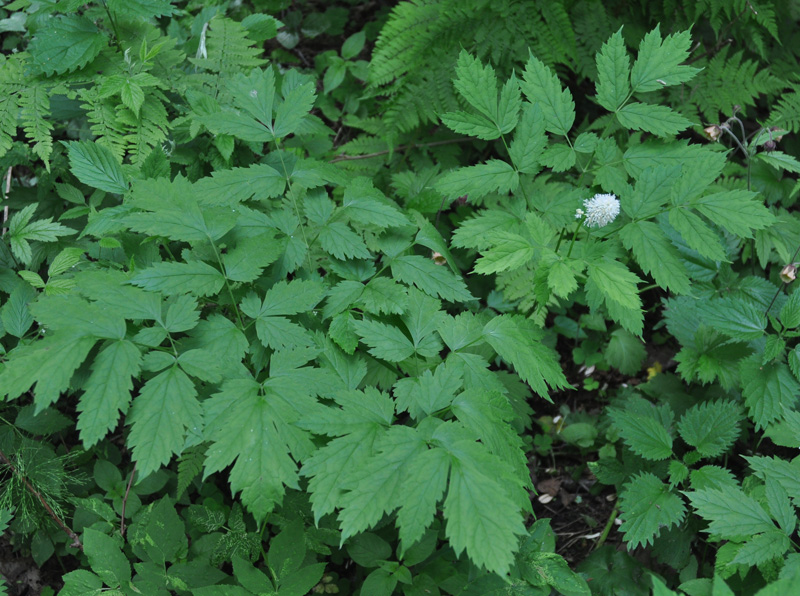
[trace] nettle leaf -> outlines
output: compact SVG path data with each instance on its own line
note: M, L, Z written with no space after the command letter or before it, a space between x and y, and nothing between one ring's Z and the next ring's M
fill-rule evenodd
M717 401L695 405L684 414L679 422L678 429L681 436L688 444L696 448L698 453L703 456L712 458L721 455L732 445L739 435L739 422L742 416L741 408L737 403L730 401Z
M728 297L699 302L695 305L700 311L703 322L726 335L738 340L751 340L761 338L765 332L767 321L762 310L744 299Z
M111 151L102 145L87 141L67 143L71 172L83 183L89 186L112 193L123 194L128 191L128 181L119 163Z
M634 93L642 93L685 82L693 78L701 70L690 66L680 64L688 58L691 41L691 34L689 30L670 35L662 40L659 24L655 29L646 34L640 43L638 56L631 71L631 85Z
M626 409L608 408L608 415L614 425L618 428L625 443L637 454L649 460L663 460L672 457L671 410L668 419L664 420L663 412L645 400L640 398L636 400L629 400Z
M45 20L28 47L34 62L46 75L61 74L81 68L94 59L108 43L108 38L88 19L82 16L73 15L67 16L60 15Z
M743 544L737 551L731 563L752 566L757 566L772 560L782 555L791 548L791 540L784 531L776 530L757 535Z
M776 527L763 507L754 499L748 496L740 488L726 488L725 490L711 489L703 489L684 493L690 500L699 515L710 522L706 532L728 539L735 539L765 532L775 531Z
M629 76L630 72L630 61L620 29L604 43L596 57L598 82L596 86L598 103L607 110L614 112L629 98L630 92Z
M145 383L132 405L127 421L131 429L128 438L140 476L145 477L169 462L173 454L179 454L183 446L187 428L202 428L201 406L196 397L197 393L194 384L181 369L174 365Z
M641 472L624 485L620 495L620 506L623 522L619 529L624 533L629 550L640 545L648 545L661 534L661 530L680 523L684 518L686 509L682 499L665 483L649 472Z
M640 371L644 360L647 354L644 343L640 339L624 329L617 329L612 332L605 354L605 358L608 363L623 373L633 375Z
M548 399L548 385L556 390L568 387L569 385L560 366L555 352L541 343L541 332L530 320L520 316L501 315L496 317L484 326L483 337L502 358L511 364L523 380L527 382L536 393Z
M542 62L530 54L523 76L523 80L520 84L522 91L530 103L540 106L544 115L547 130L558 135L567 136L575 120L575 105L569 89L563 89L559 80L555 73Z

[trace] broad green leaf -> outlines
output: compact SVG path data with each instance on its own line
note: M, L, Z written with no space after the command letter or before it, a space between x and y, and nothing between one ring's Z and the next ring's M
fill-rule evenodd
M233 136L247 142L262 143L276 140L274 134L262 124L253 118L241 113L230 111L222 111L197 118L208 130L217 135L223 134Z
M408 475L402 487L404 494L403 502L397 513L397 523L399 530L400 552L405 551L419 540L432 522L437 511L437 504L441 499L446 488L450 461L443 449L430 449L416 453L407 465L414 473Z
M689 30L669 35L662 41L659 24L655 29L646 34L640 44L638 56L631 71L631 85L634 93L642 93L685 82L691 79L698 73L699 69L686 65L681 65L688 57L691 44L691 35Z
M65 574L62 578L64 586L59 593L59 596L101 596L109 591L103 585L103 580L99 577L89 571L83 569L79 569Z
M566 171L575 165L577 156L572 147L564 143L553 143L543 152L540 158L541 163L546 166L551 168L556 172L562 172Z
M87 141L75 141L67 144L71 171L81 182L89 186L112 193L123 194L128 191L128 183L125 175L119 163L109 149L102 145Z
M264 268L280 258L284 251L282 242L276 240L272 234L264 234L257 236L243 239L237 242L235 247L223 254L223 261L225 268L225 275L229 280L246 283L254 281L261 275Z
M637 287L641 280L626 267L618 261L608 258L589 261L587 268L588 277L586 285L588 302L591 307L596 309L604 302L610 316L622 324L627 330L636 335L641 335L643 323L643 317L641 309L641 302Z
M442 123L455 132L461 134L478 138L484 140L493 140L499 138L501 134L496 125L488 118L482 115L470 113L462 111L446 112L441 117Z
M733 489L729 488L725 490L709 489L703 489L685 493L700 516L709 521L708 533L718 535L724 538L733 538L744 537L776 530L776 527L767 513L757 501L744 493L740 488Z
M295 279L288 282L282 281L275 284L267 291L263 301L259 301L254 295L249 296L242 303L242 312L251 318L255 318L279 315L293 315L306 312L314 308L325 295L325 289L321 282Z
M543 112L547 130L558 135L567 136L574 122L575 116L575 106L570 91L562 88L559 80L555 73L542 62L530 54L520 86L527 99L533 104L539 104Z
M186 374L176 366L172 366L145 383L139 394L134 400L127 421L131 428L128 438L128 443L133 451L133 457L137 464L137 470L141 477L145 477L168 463L173 454L179 454L183 447L187 429L200 427L202 423L201 406L197 399L195 386Z
M266 164L255 164L246 168L242 167L216 171L209 177L202 178L196 182L194 186L198 200L202 201L208 204L231 204L248 200L254 198L259 201L279 197L283 194L286 184L286 178L271 166Z
M168 295L188 292L200 296L209 296L217 293L225 283L225 277L215 268L201 261L192 261L188 263L168 262L157 263L134 274L130 282L148 291L160 291Z
M519 181L519 176L512 166L502 160L492 159L482 164L459 168L444 175L436 184L436 189L448 198L452 200L458 197L466 195L473 201L477 200L492 192L506 193L517 188Z
M518 82L513 72L511 76L501 88L498 104L497 119L496 123L498 129L501 134L506 134L515 129L519 120L519 113L522 103Z
M399 380L394 387L397 412L408 412L415 419L421 419L449 406L463 385L463 379L457 369L440 364L434 372L428 371L417 377L407 377Z
M86 17L75 15L58 15L44 20L28 48L34 63L47 75L67 73L83 67L95 58L107 46L108 38Z
M32 263L33 253L29 241L54 242L61 236L75 234L75 231L58 223L52 222L52 218L30 221L39 205L34 202L15 214L9 222L5 238L9 240L12 252L16 258L26 265Z
M598 103L607 110L615 113L629 97L630 93L629 77L630 73L630 61L620 29L604 43L596 57L598 82L596 86Z
M619 529L624 535L629 549L642 545L648 545L660 535L662 528L668 528L681 522L685 515L685 506L682 499L657 477L650 472L642 472L632 478L623 488L620 494L620 506L623 522Z
M610 419L619 430L624 441L634 452L645 459L654 460L663 460L672 456L673 439L669 429L665 427L655 407L652 406L646 410L642 411L628 409L608 408L608 414Z
M490 65L483 66L479 60L473 57L467 52L462 50L459 55L455 71L456 77L453 83L456 89L469 104L493 122L498 122L497 78L493 69Z
M778 457L754 456L744 456L744 458L759 477L765 480L771 478L779 483L793 501L796 506L800 503L800 466L795 460L789 461Z
M638 338L629 332L623 329L617 329L612 332L605 354L605 358L608 363L624 374L634 375L640 371L647 352L644 343Z
M633 219L648 219L657 215L663 211L663 206L669 202L671 190L680 177L681 169L679 165L666 166L658 165L648 167L637 174L636 182L632 193L624 193L620 198L622 210Z
M765 476L765 493L770 514L776 520L783 531L788 535L793 534L796 528L798 519L794 508L790 500L788 492L782 483L770 475Z
M677 294L682 294L688 292L690 288L689 276L677 250L668 239L660 228L655 223L647 221L630 222L622 228L619 233L625 247L631 251L644 272L650 274L660 286L668 289Z
M265 69L253 69L248 76L238 73L229 79L226 83L226 87L233 97L237 105L244 109L247 113L265 126L271 129L275 91L275 80L274 71L270 66ZM235 168L241 170L245 168Z
M120 339L124 338L126 331L124 320L120 312L112 308L105 308L97 303L89 303L73 295L63 295L59 296L42 296L34 303L30 304L30 310L39 323L52 330L68 329L89 336L106 339Z
M496 317L484 326L483 337L502 358L511 364L523 380L527 382L536 393L549 400L548 385L556 390L567 387L567 382L554 351L540 342L541 331L536 328L531 321L520 316L501 315Z
M355 320L351 324L354 330L369 348L369 353L376 357L393 362L401 362L415 353L415 347L404 333L396 327L375 321L361 320Z
M398 280L415 286L430 296L436 296L452 302L466 302L474 299L463 281L443 266L436 265L432 260L416 255L405 255L397 258L392 261L391 267L394 277Z
M7 300L0 309L0 321L6 332L16 337L20 338L24 336L33 324L34 320L29 310L29 304L38 296L35 291L28 283L21 283L11 292Z
M493 245L492 239L496 232L504 232L519 226L520 220L510 213L492 209L486 209L475 216L463 221L454 233L451 241L453 246L463 248L471 248L479 250L485 249Z
M407 217L390 201L385 197L381 191L375 188L371 179L364 177L356 177L350 181L345 189L341 207L344 214L351 219L365 225L383 228L408 225L410 223Z
M531 104L526 102L523 106L522 116L516 130L514 138L509 147L509 155L514 165L518 171L529 174L534 174L538 172L539 159L547 144L547 138L545 132L545 124L543 112L539 104Z
M276 109L273 133L276 138L280 139L296 132L304 118L308 115L313 105L315 98L315 85L312 81L295 87L285 95L284 100Z
M676 207L669 210L669 223L679 232L690 248L694 249L703 256L716 261L727 261L726 255L718 236L699 216L683 208Z
M244 378L225 381L220 391L203 403L206 422L205 434L211 442L207 452L204 478L233 464L230 474L230 485L234 494L242 491L241 500L258 520L263 520L283 498L284 486L299 489L297 467L292 458L293 447L304 446L308 440L306 432L291 426L299 417L297 411L286 403L279 390L272 387L261 388L254 380Z
M698 453L703 456L712 458L723 454L739 436L739 422L741 418L741 407L733 401L727 401L708 402L696 405L689 409L682 417L678 426L681 437L690 445L696 448Z
M312 336L305 328L298 324L291 321L284 317L276 316L267 316L256 318L256 331L259 338L264 346L275 350L290 349L300 347L313 345L314 341Z
M79 412L77 427L80 432L81 440L86 448L93 446L117 425L120 412L125 413L130 402L130 394L133 387L133 378L138 376L140 370L141 354L138 348L131 342L123 339L110 343L99 352L92 364L92 371L84 387L84 391L77 408Z
M505 271L514 270L528 263L534 257L534 247L529 240L515 233L498 231L494 233L492 237L494 244L493 248L483 251L482 255L475 263L474 272L485 275Z
M168 16L173 14L175 10L171 3L171 0L107 0L109 8L116 16L125 18L150 19L154 17Z
M127 558L122 552L116 541L107 535L89 527L84 530L83 537L84 551L88 558L91 569L101 577L106 585L113 587L127 586L131 579L131 568Z
M757 193L744 190L732 190L703 196L691 202L692 206L709 219L735 235L745 238L751 238L754 230L764 229L775 223L775 218L758 197Z
M697 306L700 310L702 321L716 330L738 340L751 340L763 337L767 323L766 317L760 308L741 298L725 297L723 298L716 298L709 301L698 301Z
M760 565L774 559L781 557L785 552L791 548L791 541L784 531L775 530L754 536L739 548L731 564L738 564L752 566Z
M407 295L405 286L398 283L388 277L375 277L364 287L358 300L364 307L365 311L375 314L402 314L405 310L407 306Z
M770 152L761 152L756 154L756 158L780 170L785 170L794 173L800 173L800 162L792 156L780 151L772 151Z
M318 238L323 249L330 254L339 259L344 260L351 258L362 259L370 259L371 255L366 245L360 236L356 233L348 226L341 222L329 222L320 230Z
M554 294L561 297L566 298L578 287L576 276L577 271L573 264L567 261L558 260L554 262L550 267L547 279L547 284Z
M676 112L665 106L634 102L626 105L617 111L617 118L622 125L630 129L644 131L660 136L672 136L692 125L692 122Z

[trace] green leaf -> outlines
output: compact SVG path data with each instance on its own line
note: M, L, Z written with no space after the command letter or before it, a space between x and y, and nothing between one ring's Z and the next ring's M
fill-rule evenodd
M800 504L800 467L795 460L789 461L776 457L754 456L743 456L749 465L758 476L766 481L769 477L778 482L783 488L796 505Z
M109 9L116 15L128 18L145 19L151 19L152 17L171 16L175 10L170 0L107 0Z
M167 262L157 263L145 269L136 272L130 282L148 291L160 291L168 295L177 294L187 292L200 296L209 296L217 293L225 283L225 277L215 268L201 261L192 261L188 263Z
M360 31L348 37L344 42L341 49L341 56L346 60L350 60L358 55L363 49L365 42L365 31Z
M765 479L765 493L770 514L778 523L783 531L788 535L793 534L796 528L798 519L794 508L789 498L788 492L781 482L768 474Z
M522 116L516 130L514 138L509 147L509 155L517 170L524 173L533 174L538 172L539 159L547 144L547 138L545 132L545 122L543 113L539 104L532 105L526 102L523 106Z
M353 231L350 227L341 222L329 222L320 230L318 238L323 249L330 254L341 260L345 260L349 258L364 259L370 259L371 255L366 245L360 236Z
M586 284L588 303L594 310L605 302L609 315L626 329L636 335L641 335L643 324L642 308L637 286L642 281L626 267L618 261L608 258L590 261L587 268L588 278Z
M478 138L484 140L493 140L499 138L501 134L497 127L491 120L484 116L479 114L474 114L462 111L446 112L441 117L442 123L455 132L461 134Z
M315 85L312 81L304 84L296 86L292 90L285 94L284 100L277 108L276 112L273 132L275 137L280 139L296 132L304 118L309 114L315 100Z
M230 474L230 485L234 493L242 492L242 501L259 522L283 499L284 485L299 490L297 467L292 459L312 450L307 433L291 425L300 418L298 410L308 406L308 396L297 394L289 401L281 385L266 385L262 388L252 378L225 380L220 391L204 402L204 416L207 421L206 435L212 443L207 452L204 478L233 464Z
M341 207L343 213L351 219L365 225L384 228L408 225L410 223L407 217L391 202L385 197L381 191L375 188L371 179L364 177L356 177L350 181L345 189Z
M685 506L681 498L653 474L648 472L641 472L624 485L620 495L620 506L623 522L619 529L624 535L629 549L642 545L649 545L660 535L662 528L668 528L681 522L685 515Z
M449 406L463 385L463 380L460 373L453 367L448 367L442 364L435 369L434 374L427 370L420 376L400 379L394 387L397 412L408 412L415 419L421 419Z
M606 362L617 369L624 374L630 375L634 375L640 371L644 360L647 354L644 344L640 339L624 329L617 329L612 332L605 354Z
M255 318L278 315L293 315L306 312L314 308L325 295L325 288L320 282L296 279L288 282L282 281L275 284L267 291L263 300L260 304L258 300L250 297L242 302L242 312L248 316Z
M767 513L756 500L748 496L740 489L728 488L724 490L712 489L705 489L684 493L690 500L699 515L710 522L707 532L724 538L733 539L776 530L776 527Z
M409 475L403 485L404 498L397 514L397 524L399 528L400 552L404 552L422 537L425 531L431 524L437 511L437 504L443 496L447 483L447 479L450 468L450 462L445 451L438 449L417 452L407 464L414 473Z
M791 548L791 539L782 531L776 530L757 535L743 544L738 550L731 564L738 564L750 566L757 566L782 556L788 550Z
M21 261L28 266L32 261L32 250L28 241L54 242L61 236L74 234L75 231L58 223L52 222L52 218L32 221L31 220L39 204L33 202L14 215L9 222L6 237L10 242L12 253Z
M473 57L467 52L462 50L459 55L455 71L456 77L453 83L456 89L469 104L493 122L498 122L497 80L494 70L490 65L483 66L479 60Z
M123 194L128 191L128 182L119 163L110 150L103 145L87 141L77 141L67 143L71 172L83 183L89 186L112 193Z
M703 256L716 261L727 261L726 255L718 236L699 216L683 208L676 207L669 210L669 223L679 232L690 248L694 249Z
M223 254L223 261L225 268L225 275L229 280L246 283L254 281L261 275L264 268L280 258L284 253L283 243L277 240L270 234L264 234L257 236L243 239L237 242L234 248Z
M685 82L691 79L698 73L699 69L686 65L681 65L688 57L691 44L691 35L689 30L667 36L662 40L658 24L655 29L645 35L640 44L638 56L631 71L631 83L634 93L642 93Z
M393 362L401 362L415 353L415 347L402 331L395 327L375 321L361 320L354 320L351 324L354 330L369 348L369 353L376 357Z
M554 351L541 343L541 331L534 326L533 322L520 316L501 315L494 318L484 326L483 337L501 357L512 365L523 380L527 382L536 393L548 399L548 385L556 390L568 387L568 383L562 371Z
M672 165L666 166L659 165L648 167L638 173L633 193L625 193L620 198L622 210L634 220L648 219L657 215L662 212L663 206L669 202L671 191L680 177L681 169L680 165Z
M665 427L664 422L656 408L643 400L641 400L646 406L633 409L629 407L625 410L614 408L608 408L608 415L614 425L618 428L625 443L637 454L646 459L653 460L663 460L672 456L672 450L673 440L669 429Z
M744 190L732 190L703 196L692 201L691 205L710 220L721 226L733 234L745 238L753 237L752 231L767 228L775 223L775 218L758 197L757 193Z
M194 385L187 375L174 365L145 383L131 408L127 421L131 428L128 438L128 443L133 451L133 457L137 464L137 469L141 477L145 477L168 463L173 454L178 454L183 447L187 428L198 428L202 427L201 407L196 397L197 393Z
M474 272L483 275L513 270L525 265L533 258L535 249L529 240L518 234L500 231L492 234L493 247L484 251L482 255L475 263Z
M622 125L632 130L642 130L660 136L672 136L692 125L692 122L676 112L665 106L634 102L626 105L617 111L617 118Z
M739 433L739 422L741 418L741 407L733 401L726 401L708 402L693 406L682 417L678 426L681 437L690 445L696 448L700 455L711 458L721 455L729 448L738 437Z
M607 110L615 113L629 97L630 91L629 77L630 71L630 61L620 29L604 43L596 57L598 81L596 86L598 103Z
M61 15L43 20L42 26L30 44L28 49L35 63L46 75L61 74L81 68L94 59L107 45L108 40L89 19L76 15L66 16Z
M797 401L797 396L800 391L800 386L785 363L777 362L762 364L760 358L753 357L742 361L740 368L740 376L742 380L742 391L750 417L756 424L756 429L762 429L782 416L785 408L791 410Z
M8 334L20 338L24 336L33 324L34 320L29 311L29 304L36 299L37 295L35 291L29 284L21 283L11 292L7 300L0 310L0 321Z
M553 143L545 150L541 156L540 160L543 165L551 168L556 172L564 172L571 168L576 162L576 152L568 145L564 143Z
M773 151L769 152L761 152L755 155L757 158L766 163L780 170L785 170L794 173L800 173L800 162L792 156L780 151Z
M796 289L789 297L789 298L781 309L779 318L782 325L787 328L792 329L800 326L800 293Z
M108 591L103 586L103 581L96 575L86 570L79 569L65 574L62 578L64 586L59 593L59 596L100 596Z
M519 176L517 171L510 165L502 160L492 159L483 164L459 168L444 175L436 184L436 189L451 200L467 194L471 200L476 200L492 192L506 193L516 188L519 183Z
M431 296L436 296L452 302L466 302L475 299L468 290L464 282L444 267L435 264L432 260L416 255L406 255L394 259L391 264L392 273L396 279L408 284L412 284Z
M238 73L226 82L226 86L235 100L236 104L242 108L251 116L264 126L272 130L272 120L275 91L275 78L273 69L269 67L265 69L253 69L248 76Z
M667 288L676 294L688 293L690 287L689 276L677 250L657 224L647 221L637 221L626 224L619 232L624 246L631 251L644 272L650 274L661 287Z
M212 204L231 204L255 198L260 201L273 198L280 197L284 192L286 181L285 177L268 164L255 164L246 168L242 167L216 171L209 177L202 178L194 184L197 199Z
M766 317L760 308L741 298L725 297L700 302L696 305L700 312L702 321L716 330L738 340L751 340L763 337L767 323Z
M130 393L133 387L133 378L139 374L142 354L134 344L126 340L119 340L111 343L99 352L92 365L92 372L84 387L84 393L81 397L78 407L79 414L77 426L83 443L86 448L93 446L117 425L120 412L125 413L130 402Z
M542 62L530 54L523 76L524 80L520 84L523 93L532 104L539 104L543 112L547 130L558 135L567 136L574 122L575 116L575 106L570 91L566 89L562 89L561 84L556 74Z
M105 584L111 587L127 586L131 579L131 569L127 558L122 552L116 541L105 534L90 528L85 528L83 535L84 551L88 558L92 570L100 576Z

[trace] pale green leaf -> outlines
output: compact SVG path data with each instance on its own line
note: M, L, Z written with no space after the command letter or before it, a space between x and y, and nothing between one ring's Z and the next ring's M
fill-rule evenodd
M670 35L662 40L658 24L655 29L647 33L640 44L638 56L631 71L631 85L635 93L642 93L685 82L691 79L698 73L699 69L686 65L681 65L688 57L691 44L691 36L688 30Z
M629 97L630 91L629 77L630 71L630 61L620 29L604 43L596 57L598 81L596 86L598 103L607 110L615 113Z
M559 135L566 136L572 127L575 117L575 106L569 89L563 89L559 80L555 73L542 62L530 54L520 86L527 99L533 104L539 104L544 115L547 130Z
M125 175L119 163L110 150L100 144L87 141L75 141L67 144L71 171L81 182L89 186L112 193L123 194L128 190L128 183Z
M108 45L108 39L88 18L76 15L61 15L45 19L28 48L34 63L47 75L66 73L83 67L95 58Z
M659 136L672 136L692 125L692 122L676 112L665 106L634 102L626 105L617 111L617 118L622 125L633 130L641 130Z

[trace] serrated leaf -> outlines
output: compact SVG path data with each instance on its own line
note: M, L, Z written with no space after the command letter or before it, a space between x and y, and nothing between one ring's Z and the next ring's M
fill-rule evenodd
M517 188L519 181L519 176L512 166L502 160L492 159L482 164L459 168L444 175L435 185L438 191L450 199L454 199L467 194L472 200L476 200L492 192L506 193Z
M800 326L800 292L794 291L781 309L779 319L782 325L787 328L792 329Z
M598 103L608 111L615 112L628 99L630 92L629 76L630 72L630 61L620 29L604 43L596 57L598 81L596 86Z
M733 401L719 401L700 404L691 407L682 417L678 426L681 437L690 445L696 448L698 453L703 456L712 458L723 454L733 443L739 435L739 422L741 418L741 407Z
M501 231L493 234L492 239L494 246L484 251L480 258L475 262L474 272L484 275L517 269L530 261L534 255L534 247L529 240L515 233Z
M483 66L479 60L473 57L467 52L462 50L459 55L455 71L456 77L453 83L456 89L469 104L489 119L496 122L498 113L497 98L497 79L493 68L489 65Z
M225 277L215 268L201 261L194 261L187 263L167 262L157 263L148 268L136 272L130 282L148 291L160 291L168 295L188 292L200 296L209 296L217 293L225 283Z
M703 256L716 261L727 261L726 255L719 238L699 216L685 209L676 207L669 210L669 223L679 232L690 248L696 250Z
M374 187L372 180L365 177L356 177L350 181L345 189L341 207L345 215L351 219L365 225L383 228L408 225L410 223L407 217L392 203L384 196L382 192Z
M721 226L733 234L747 239L753 237L753 231L766 228L775 222L775 218L772 214L757 197L757 193L744 190L732 190L703 196L692 201L692 206L712 221Z
M285 95L284 101L276 108L273 132L275 137L280 139L296 132L304 118L308 115L313 105L316 96L315 91L315 85L312 81L295 87Z
M770 152L761 152L756 154L756 158L780 170L784 170L795 173L800 173L800 162L792 156L780 151L772 151Z
M111 587L120 587L129 583L131 579L131 569L127 557L123 554L115 540L105 534L91 528L85 528L83 535L84 552L87 556L92 569L102 578L105 584Z
M651 406L647 411L632 411L615 408L608 408L608 414L610 419L619 430L624 441L635 453L649 460L663 460L672 456L672 449L673 439L670 432L664 425L655 408Z
M750 358L742 361L740 368L740 374L742 381L742 391L750 417L756 424L757 429L765 428L769 424L783 415L784 408L791 409L797 401L797 396L800 391L800 385L791 373L786 364L779 362L762 364L760 358Z
M690 285L688 273L680 258L679 253L659 227L655 223L647 221L636 221L626 224L620 231L620 236L625 247L631 251L644 272L650 274L661 287L667 288L676 294L682 294L689 291Z
M436 265L432 260L416 255L405 255L393 260L391 266L392 272L395 278L407 284L412 284L429 295L438 297L453 302L465 302L475 299L468 290L464 282L444 267Z
M769 511L772 517L776 520L783 531L788 535L793 534L796 527L798 519L795 510L790 501L788 493L785 487L776 479L768 475L765 477L765 494Z
M575 165L577 157L573 148L566 144L562 143L553 143L543 152L540 158L541 163L546 166L551 168L555 172L562 172L566 171Z
M187 375L174 365L145 383L132 405L127 421L131 428L128 439L139 474L145 477L169 462L173 454L179 454L183 446L187 429L200 426L202 421L200 404L196 398L197 393L194 385Z
M547 138L545 134L545 122L543 113L539 104L534 105L526 102L523 106L522 116L516 129L514 139L509 146L509 155L515 167L521 172L534 174L538 171L539 159L547 143Z
M148 19L154 17L167 16L172 15L175 9L172 5L170 0L107 0L109 8L118 16L123 16L127 18Z
M569 386L554 352L540 342L541 333L531 321L520 316L502 315L496 317L484 326L483 337L501 357L512 365L523 380L527 382L536 393L549 400L548 385L556 390Z
M523 82L519 83L523 93L532 104L539 104L544 115L547 130L559 135L567 136L574 122L575 116L575 106L570 91L562 88L559 80L555 73L542 62L530 54L523 76Z
M628 548L635 548L640 545L649 545L661 532L662 528L668 528L683 521L685 513L685 506L682 499L652 473L642 472L625 484L620 494L620 506L623 522L619 529L624 535Z
M633 130L640 130L660 136L672 136L692 125L691 121L666 106L645 104L638 102L634 102L625 105L615 113L621 125Z
M87 141L75 141L67 144L71 171L81 182L89 186L113 193L122 194L128 191L128 183L119 163L110 150L103 145Z
M401 362L415 353L415 347L402 331L395 327L376 321L361 320L361 321L354 320L351 325L354 330L369 347L369 353L376 357L393 362Z
M746 456L744 458L760 478L765 479L770 478L778 482L792 499L796 505L800 504L800 466L794 461L788 461L777 457L753 456L750 457Z
M213 172L211 176L202 178L194 184L198 200L205 201L211 204L221 204L241 202L254 198L261 201L281 196L286 186L286 178L271 166L266 164L255 164L248 167L241 167Z
M702 320L706 324L726 335L738 340L751 340L763 337L767 323L764 313L757 307L741 298L725 297L697 303L697 307L700 311Z
M638 338L629 332L623 329L617 329L612 332L605 354L605 358L608 363L624 374L633 375L640 371L647 353L643 342Z
M127 411L133 386L133 378L139 374L142 354L134 344L126 340L119 340L111 343L98 353L92 364L92 371L84 387L84 391L77 408L79 412L77 427L80 432L81 440L86 448L93 446L117 425L119 414Z
M785 532L777 530L775 530L754 536L740 547L737 552L731 563L752 566L760 565L783 555L791 546L791 541Z
M693 78L700 70L687 65L681 65L688 57L691 41L690 31L685 31L667 36L662 42L659 25L655 29L646 34L640 44L638 56L631 71L631 85L634 93L642 93L685 82Z
M96 57L107 44L108 40L88 18L76 15L65 16L61 15L44 20L43 24L30 44L28 49L34 61L46 75L66 73L83 67Z
M710 522L706 532L726 538L737 538L761 533L774 531L776 527L766 512L756 500L748 496L740 489L729 488L725 490L711 489L703 489L685 493L689 499L699 515Z
M455 132L461 134L478 138L484 140L493 140L499 138L501 135L496 125L489 119L483 115L470 113L462 111L446 112L441 117L442 123Z
M345 260L349 258L364 259L370 259L371 255L363 239L348 226L341 222L329 222L320 230L318 238L323 249L324 250L338 259Z

